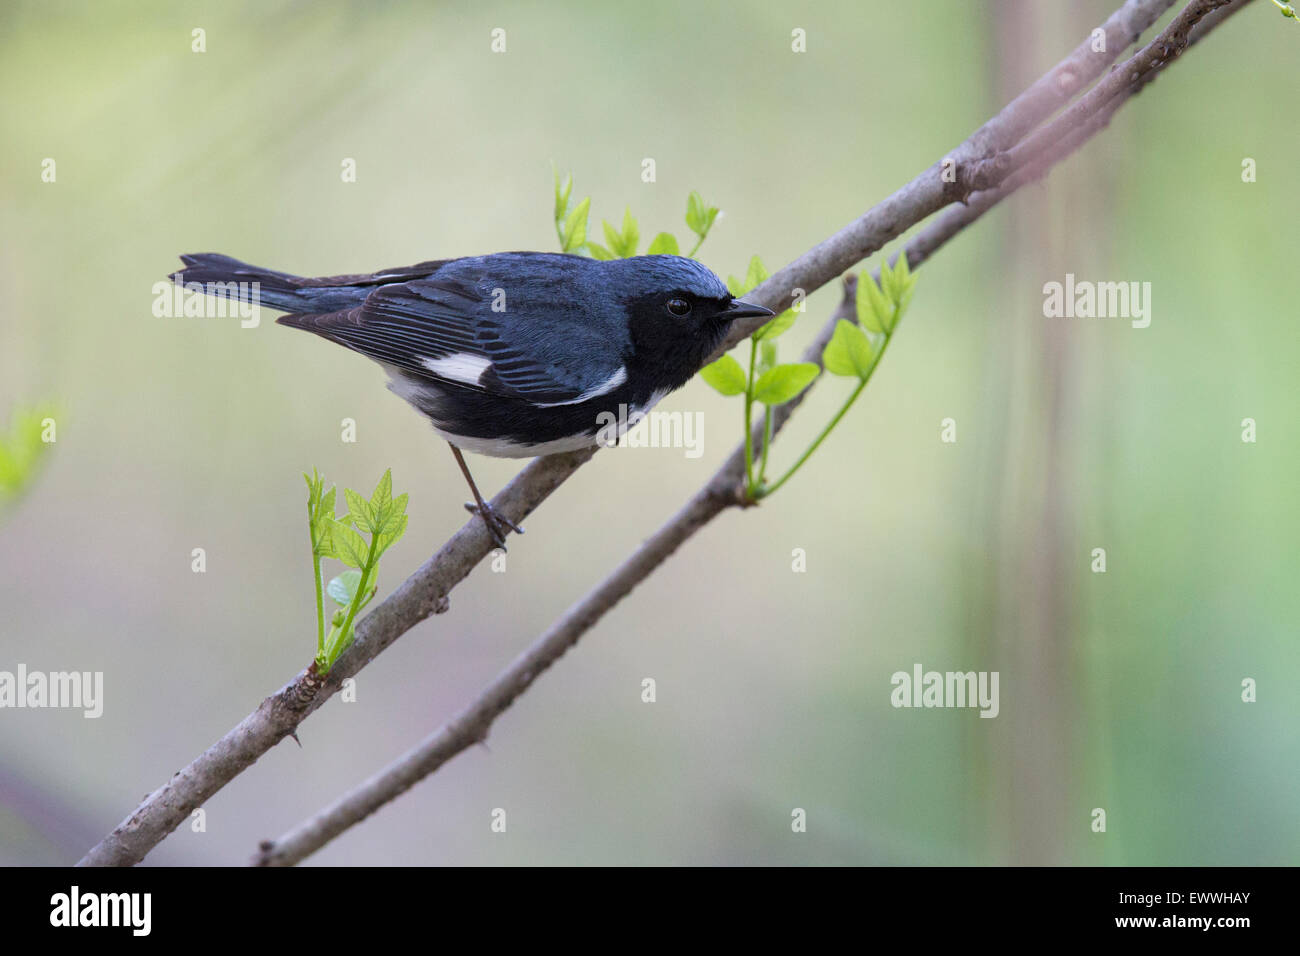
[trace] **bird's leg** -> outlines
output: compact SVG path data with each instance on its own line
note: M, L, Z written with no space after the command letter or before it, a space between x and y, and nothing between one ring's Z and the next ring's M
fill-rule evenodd
M495 542L502 550L506 550L505 536L510 529L522 535L525 530L491 508L479 492L461 452L456 445L448 443L475 499L474 503L466 503L465 507L468 511L481 517Z

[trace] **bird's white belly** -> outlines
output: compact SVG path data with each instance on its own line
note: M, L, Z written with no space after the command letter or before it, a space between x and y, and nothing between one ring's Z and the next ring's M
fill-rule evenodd
M526 444L504 439L454 435L435 422L433 426L436 433L462 450L494 457L517 458L529 458L589 448L610 438L608 430L593 426L593 432L574 435L542 443ZM628 409L626 416L619 416L616 425L615 441L637 425L645 416L668 392L664 390L654 392L645 404Z
M400 369L381 362L389 374L391 391L421 411L429 417L436 433L445 440L465 451L494 457L513 458L529 458L589 448L610 437L607 428L603 428L601 422L593 420L590 430L549 441L529 444L505 438L459 435L447 429L445 421L437 420L435 411L425 407L424 398L438 395L439 389L435 383L414 380ZM644 404L621 410L616 420L616 439L634 427L669 391L660 390L651 394Z
M533 445L523 444L504 439L485 438L453 435L435 424L434 431L441 437L465 451L496 457L511 458L528 458L577 450L590 447L596 444L595 435L582 434Z

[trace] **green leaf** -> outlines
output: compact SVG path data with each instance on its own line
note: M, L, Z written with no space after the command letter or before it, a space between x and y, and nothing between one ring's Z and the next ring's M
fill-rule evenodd
M590 204L590 197L586 197L568 213L564 220L562 252L569 252L584 245L586 241L588 216Z
M719 208L708 206L697 191L693 191L689 194L685 219L689 229L702 239L706 236L719 212Z
M892 303L897 301L900 292L897 282L897 277L890 267L887 257L881 262L880 273L880 287L886 298Z
M371 530L382 530L394 509L394 501L391 494L392 490L391 469L387 469L381 478L371 498L370 507Z
M588 241L585 246L590 252L593 258L600 261L607 261L619 258L618 254L593 241Z
M765 339L760 342L759 359L756 367L757 371L760 376L765 372L777 364L777 347L776 342L770 339Z
M729 354L704 367L700 373L704 381L725 397L744 393L747 386L746 374L739 362Z
M675 255L679 255L679 246L676 237L670 233L664 232L660 232L654 239L647 250L647 255L656 255L660 254Z
M706 216L706 209L703 199L697 191L691 191L688 196L687 207L685 217L685 221L689 229L699 235L703 226Z
M407 528L409 518L404 513L396 516L385 526L385 530L379 534L376 550L376 559L386 551L389 547L403 536Z
M625 207L625 213L622 224L623 251L619 254L625 257L635 256L639 240L639 229L637 220L630 214L630 207Z
M608 250L612 253L612 257L624 258L628 255L624 250L624 237L613 225L606 220L602 220L602 227Z
M802 392L816 377L820 370L815 363L780 364L764 373L755 384L754 399L770 406L779 405L789 401Z
M873 360L873 347L867 335L861 327L845 319L840 319L830 340L823 352L822 360L827 371L840 376L855 376L862 380L866 379L870 373Z
M607 221L602 221L604 234L609 250L613 253L613 257L624 258L635 256L639 237L637 221L632 217L628 206L623 217L621 232Z
M791 327L796 319L796 313L792 310L786 310L775 317L755 332L752 337L760 342L777 338Z
M379 481L371 497L370 502L373 513L377 515L382 513L382 509L392 502L392 482L391 469L387 469Z
M340 521L330 521L329 525L334 547L337 553L337 558L349 566L358 569L364 568L369 556L369 549L365 541L357 531Z
M313 553L318 556L328 558L338 558L337 550L332 529L332 519L323 516L318 523L314 525L312 531Z
M359 570L348 570L333 578L327 586L326 590L330 597L341 607L348 607L352 602L357 592L362 576Z
M311 476L304 472L302 473L309 491L309 495L308 504L310 513L314 513L320 500L323 480L315 468Z
M8 431L0 430L0 503L10 497L16 498L34 478L41 463L50 450L50 444L42 440L43 419L53 415L53 411L36 409L16 408L13 413Z
M880 287L888 309L882 309L881 304L873 299L871 309L876 315L881 329L872 331L885 331L891 334L910 303L916 279L910 272L906 251L900 252L892 268L886 262L881 265L881 282Z
M326 492L322 493L323 479L316 471L308 480L309 490L309 530L311 538L313 554L323 557L333 558L337 556L333 542L330 523L334 520L334 512L337 488L333 486Z
M350 517L360 531L372 532L375 527L375 515L370 503L363 497L352 489L345 489L345 496L348 504Z
M389 510L386 521L390 521L397 516L406 514L407 507L409 502L409 493L404 492L392 499L389 506Z
M855 302L858 321L869 331L885 333L893 311L892 306L875 282L869 272L864 270L859 277Z
M381 519L379 528L380 534L387 534L392 532L400 525L404 528L405 513L409 495L404 492L391 502Z
M568 208L569 200L573 184L572 174L567 175L562 186L559 176L558 168L554 168L555 190L555 198L554 219L556 223L563 222Z
M767 278L768 274L759 256L754 255L749 262L745 279L739 279L733 275L729 275L727 281L728 289L734 297L741 297Z
M904 292L914 284L914 280L911 275L906 250L902 250L899 254L894 270L897 284L901 292Z

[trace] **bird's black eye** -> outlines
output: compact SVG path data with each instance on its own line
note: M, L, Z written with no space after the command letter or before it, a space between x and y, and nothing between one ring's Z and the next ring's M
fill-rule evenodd
M666 304L667 309L672 315L680 317L684 316L690 313L692 306L687 300L680 298L671 298Z

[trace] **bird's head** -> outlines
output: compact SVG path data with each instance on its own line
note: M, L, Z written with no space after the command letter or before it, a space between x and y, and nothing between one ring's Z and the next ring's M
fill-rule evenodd
M653 374L661 388L677 388L686 382L722 341L735 319L775 314L766 308L735 298L713 272L693 259L666 254L605 261L613 288L617 288L630 325L633 353L629 360Z

